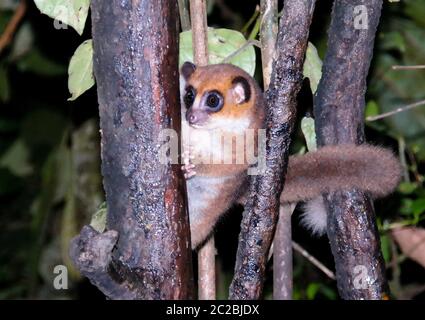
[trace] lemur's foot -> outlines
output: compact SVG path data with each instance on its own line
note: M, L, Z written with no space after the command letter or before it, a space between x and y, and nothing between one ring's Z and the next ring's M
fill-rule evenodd
M189 146L184 148L185 151L183 152L182 156L183 164L181 168L183 170L185 179L189 179L196 175L195 166L192 162L191 160L195 159L194 158L193 153L191 152L193 148Z

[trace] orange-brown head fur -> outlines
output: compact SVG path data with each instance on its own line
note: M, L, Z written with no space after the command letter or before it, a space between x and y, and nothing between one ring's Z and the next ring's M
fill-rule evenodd
M189 88L193 88L195 92L195 97L192 107L186 105L187 113L199 112L196 115L202 112L200 122L194 125L204 127L207 129L212 128L216 129L222 123L236 120L247 119L250 124L249 128L257 128L263 120L264 116L263 99L261 90L258 86L253 78L243 70L231 64L220 64L197 67L187 61L182 68L182 74L186 81L185 92ZM218 92L223 98L223 107L217 111L211 110L205 106L205 101L201 100L210 92Z

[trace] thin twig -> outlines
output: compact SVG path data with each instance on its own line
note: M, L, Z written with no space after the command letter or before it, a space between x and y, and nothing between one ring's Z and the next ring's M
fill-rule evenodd
M244 34L248 31L249 28L252 24L257 19L259 14L260 14L260 9L258 5L257 5L253 14L246 24L245 24L241 30L241 33Z
M398 108L389 112L384 113L376 116L370 116L365 119L368 121L374 121L388 117L398 113L406 111L414 108L420 106L425 105L425 100L423 100L401 107Z
M250 46L255 45L253 46L261 47L260 42L257 40L252 40L249 40L239 48L232 53L224 59L223 59L222 63L227 63L233 58Z
M335 274L324 265L318 260L304 249L304 248L294 241L292 243L294 250L301 254L304 257L319 269L331 279L336 280Z
M199 300L216 300L216 290L215 259L216 251L214 238L213 236L198 250L198 296Z
M0 37L0 54L4 49L4 48L8 46L12 40L15 33L21 21L25 14L27 6L25 0L21 0L21 1L15 11L13 16L7 25L3 33Z
M293 261L292 238L291 217L296 205L294 203L289 205L280 205L279 212L279 216L274 239L273 246L273 300L291 300L293 295Z
M336 279L335 276L334 272L333 272L325 266L325 265L312 255L304 248L301 245L294 241L292 241L292 248L299 253L311 263L324 273L327 276L331 279L334 280ZM269 255L268 260L270 260L273 256L275 260L276 258L274 252L275 245L274 240L271 246Z
M398 142L399 156L402 168L403 174L403 181L406 182L410 182L410 180L408 168L405 151L406 151L406 146L404 138L401 136L398 137Z
M193 48L194 54L194 60L195 64L200 66L204 66L208 64L208 56L207 33L207 28L206 5L206 0L190 0L191 23L192 29Z
M399 255L395 241L392 237L388 237L388 238L390 242L392 257L389 266L392 270L392 282L391 280L392 285L391 290L392 288L392 293L398 298L401 291L400 274L399 257L398 259Z
M248 37L248 40L252 40L256 38L260 30L260 20L261 19L257 18L256 22Z
M260 4L261 8L260 31L261 50L262 60L263 79L264 85L264 90L268 89L271 77L272 69L272 65L275 52L276 40L277 39L278 21L277 17L278 11L278 0L261 0Z
M185 31L190 30L191 26L189 11L188 0L178 0L178 4L179 8L180 19L182 31Z
M394 70L412 70L425 69L425 65L413 65L407 66L397 65L393 65L392 68Z
M216 251L213 236L199 249L198 256L198 296L200 300L212 300L216 299L216 288L215 265L215 257ZM190 5L194 59L195 65L204 66L208 64L207 28L206 4L206 0L190 0Z
M418 171L418 163L414 154L410 148L406 148L406 152L408 156L410 163L410 170L413 174L417 183L422 183L422 179L423 180L421 175Z

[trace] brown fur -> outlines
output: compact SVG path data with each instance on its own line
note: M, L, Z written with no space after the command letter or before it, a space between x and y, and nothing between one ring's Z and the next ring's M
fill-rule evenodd
M358 146L350 145L337 145L333 146L327 146L301 156L296 156L290 157L284 190L280 197L283 203L302 201L312 199L323 193L327 192L357 188L371 193L375 198L384 196L393 191L399 183L401 172L400 164L391 152L385 149L369 145L362 145Z
M197 96L202 96L205 91L216 90L223 94L225 99L224 106L219 112L209 114L209 123L213 123L222 119L247 119L250 123L249 128L254 129L258 129L262 128L264 120L264 104L262 92L253 78L243 70L231 64L218 64L201 67L196 67L187 74L186 86L192 86L197 91ZM248 162L242 165L236 164L236 149L234 145L233 149L233 164L202 164L200 159L195 152L194 163L198 163L196 169L197 174L203 176L227 176L233 174L238 174L244 171L248 168ZM244 103L236 104L233 100L232 89L234 85L232 82L235 77L244 77L248 82L252 92L250 100ZM233 133L228 130L231 128L220 128L219 130L223 136L232 136ZM192 132L196 134L197 130L192 128ZM255 133L255 139L258 139ZM241 132L237 134L245 134ZM211 150L212 154L215 151Z
M281 196L281 203L295 202L313 199L326 192L356 188L369 192L375 197L383 196L391 192L398 184L400 177L400 165L392 153L382 148L366 145L357 146L351 145L339 145L337 146L328 146L301 156L290 157L284 190ZM192 238L192 247L194 248L204 241L212 232L214 227L219 219L236 201L243 203L248 184L248 177L246 171L249 165L223 164L200 164L195 162L196 175L187 181L190 219ZM216 129L227 135L236 129L232 122L219 122L223 120L235 120L245 119L249 120L249 128L254 129L263 128L264 115L264 104L262 92L252 77L239 68L228 64L212 65L200 68L186 63L182 69L183 78L195 89L198 97L207 91L217 90L224 96L224 106L220 111L208 114L209 123L227 123ZM234 100L232 80L239 76L246 78L251 90L251 99L247 102L237 104ZM193 147L204 152L205 140L199 139L201 131L208 129L190 127L189 144L193 137ZM182 115L187 111L183 106ZM213 154L217 150L207 150Z
M205 131L230 137L241 134L244 138L245 130L239 132L237 121L245 119L249 129L257 129L262 128L264 116L264 105L262 93L255 81L244 70L229 64L220 65L211 65L204 67L192 67L188 65L182 73L186 81L186 86L192 86L196 91L196 97L201 97L205 92L215 90L220 92L224 98L224 105L220 111L208 114L208 124L217 124L224 120L228 121L226 126L220 125L215 129L190 127L189 144L193 148L192 152L196 175L187 181L189 193L188 195L190 211L190 220L193 248L199 246L212 232L219 219L239 197L241 192L247 188L248 177L246 173L249 164L236 164L236 153L235 138L233 138L233 164L204 164L198 162L202 159L197 152L205 150L193 144L192 139L205 146L205 141L200 138ZM237 77L242 77L247 80L251 93L249 101L237 103L234 93L235 83L231 82ZM212 154L217 153L219 150L207 150ZM188 123L183 116L183 122ZM256 131L253 138L256 139ZM182 112L186 113L185 107Z

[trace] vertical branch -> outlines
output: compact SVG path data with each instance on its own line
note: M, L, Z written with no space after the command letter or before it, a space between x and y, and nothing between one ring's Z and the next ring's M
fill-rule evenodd
M192 34L194 54L194 61L196 65L204 66L208 64L208 55L207 32L206 0L190 0L190 7L192 27Z
M242 221L236 260L235 273L230 289L230 299L257 299L261 296L268 253L274 233L279 207L279 196L283 189L284 180L289 152L290 136L293 130L296 113L297 95L301 87L302 79L302 68L307 45L310 26L316 0L293 0L285 2L285 9L280 25L276 50L276 59L273 64L273 71L270 86L266 96L267 111L266 126L266 169L264 174L251 177L250 194L248 199Z
M272 65L275 52L276 41L277 37L278 29L278 0L261 0L260 3L261 18L260 31L261 53L262 59L262 66L263 74L264 90L268 89L270 82L272 70Z
M279 209L279 214L276 231L274 239L273 252L273 300L291 300L293 292L293 261L292 238L291 217L295 206L293 205L281 205Z
M102 173L108 208L107 225L109 231L99 234L90 227L84 227L80 235L72 241L71 256L81 271L111 299L186 299L192 297L192 266L189 224L185 201L183 180L179 165L162 158L162 148L167 145L163 138L164 130L172 129L180 133L180 115L178 87L178 63L177 2L165 0L147 1L91 0L94 52L94 71L97 83L102 141ZM175 137L169 136L171 144L175 142Z
M292 211L290 206L284 206L280 205L279 213L274 241L273 252L273 298L276 300L288 300L292 298L292 242L291 217ZM278 27L278 0L260 0L261 20L260 35L262 63L264 89L267 90L269 86L272 72L272 65L274 57Z
M189 13L189 7L188 0L178 0L179 9L179 13L182 31L186 31L191 29L191 25Z
M27 5L26 0L21 0L13 15L11 19L8 23L3 32L0 36L0 53L10 44L13 39L13 37L20 24L20 23L24 17L27 9Z
M216 279L215 260L216 250L215 245L214 238L213 236L198 250L198 296L199 300L216 300Z
M216 296L215 257L216 252L214 240L213 236L199 249L198 256L198 296L200 300L214 300ZM192 33L194 56L195 65L204 66L208 64L207 20L206 7L206 0L190 0L190 7L192 26Z
M273 252L273 298L276 300L288 300L292 298L292 289L293 285L292 272L292 241L291 218L292 211L290 206L284 206L280 205L279 213L274 241ZM260 34L262 63L264 89L267 90L269 86L271 77L273 59L274 59L278 25L278 0L260 0L261 20Z
M360 144L364 142L364 116L366 80L373 53L374 40L381 12L382 0L371 0L366 2L361 0L336 0L333 7L331 24L329 32L328 49L324 62L323 73L315 99L315 111L317 137L319 146L337 144ZM354 189L350 191L329 193L324 196L325 202L328 212L328 234L335 261L338 287L341 297L345 299L380 299L385 297L387 292L387 283L385 277L385 269L380 249L380 242L373 206L369 196L358 190Z

